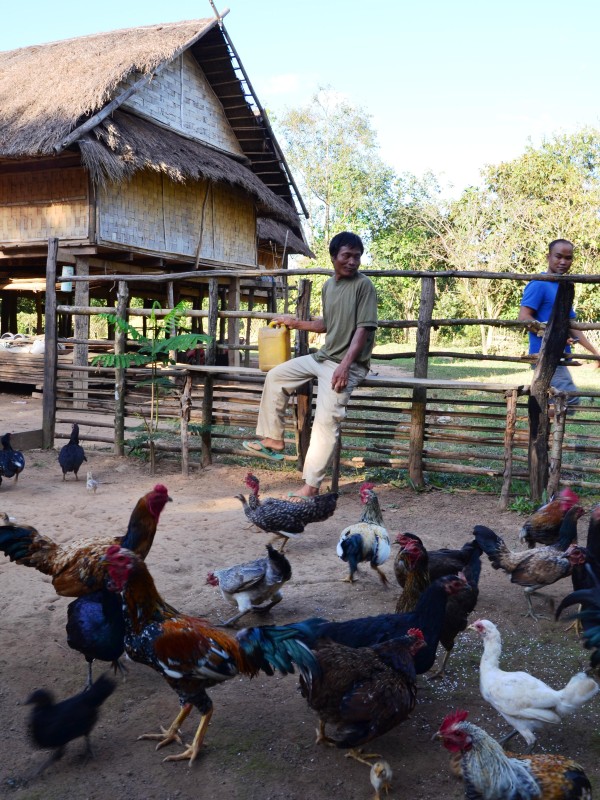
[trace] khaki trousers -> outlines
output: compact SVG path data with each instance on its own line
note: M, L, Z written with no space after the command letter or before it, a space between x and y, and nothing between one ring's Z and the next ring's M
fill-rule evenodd
M304 463L303 478L308 485L319 488L329 465L352 392L368 374L368 369L354 363L350 369L347 390L337 393L331 387L332 376L339 364L329 360L318 362L310 355L292 359L271 369L266 376L260 407L256 431L260 438L283 439L285 412L292 392L312 378L318 378L318 385L315 416L313 421L309 449Z

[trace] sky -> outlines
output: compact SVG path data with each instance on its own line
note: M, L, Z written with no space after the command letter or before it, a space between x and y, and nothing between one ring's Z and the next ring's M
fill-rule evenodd
M420 175L431 169L454 194L479 181L480 168L519 156L530 142L536 146L546 137L600 124L598 100L600 4L593 0L574 0L567 4L553 0L504 0L503 4L471 0L431 0L421 3L403 0L345 0L229 0L229 6L216 0L218 10L231 9L223 21L263 107L276 113L306 104L319 87L328 86L369 115L381 147L381 157L397 171ZM0 51L114 29L213 16L209 0L180 0L171 3L155 0L107 0L93 4L63 0L55 4L33 0L4 4L0 29Z

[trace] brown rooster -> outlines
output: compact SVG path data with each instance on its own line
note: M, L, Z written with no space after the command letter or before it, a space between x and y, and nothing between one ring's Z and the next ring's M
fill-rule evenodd
M192 743L180 754L167 757L165 761L188 760L190 766L197 759L213 710L213 704L207 693L208 688L242 674L253 678L261 670L272 676L275 668L283 674L292 673L294 663L302 670L318 670L315 658L309 649L297 639L296 633L271 627L243 629L234 636L212 626L207 620L182 614L162 599L144 562L132 552L112 545L103 558L112 590L121 592L126 629L124 650L132 660L146 665L158 672L178 695L181 710L169 727L161 733L143 735L138 738L158 740L157 750L175 741L181 743L179 728L195 706L202 716Z
M331 641L323 641L317 645L316 654L320 672L311 678L300 676L301 694L319 717L316 743L325 742L341 748L351 748L349 755L357 756L356 748L389 731L408 717L416 703L416 675L413 657L425 644L422 632L418 629L410 628L407 635L368 647L354 648ZM337 726L333 736L325 735L325 726L328 722Z
M152 545L161 513L164 507L171 499L164 485L158 484L151 491L139 499L131 515L125 536L106 536L74 540L62 545L39 533L35 528L11 523L0 526L0 550L13 561L35 569L52 577L52 583L57 594L69 597L80 597L103 588L105 572L99 561L110 544L127 546L142 558L146 557Z
M427 550L429 575L432 581L449 574L458 574L470 561L475 550L481 555L481 549L475 540L470 540L464 544L462 548L458 549L443 548L435 550ZM406 578L406 570L399 552L396 557L394 565L394 572L398 584L403 588ZM417 535L408 532L397 534L394 542L400 545L401 550L409 539L419 545L424 546L423 542Z
M531 595L541 588L552 584L561 579L570 575L574 566L586 562L586 550L572 544L577 538L577 521L584 511L580 506L573 506L566 514L562 524L560 538L556 544L524 551L511 551L502 538L485 526L475 526L473 533L476 540L488 557L494 569L501 569L511 576L511 582L523 586L528 604L527 616L531 616L536 621L538 617L533 610Z
M545 545L555 544L558 540L561 525L567 512L580 501L578 497L570 488L565 488L558 496L535 511L526 521L522 527L519 536L521 542L532 548L538 543Z
M338 497L337 493L329 493L315 496L295 501L287 501L274 498L259 499L259 479L249 473L246 478L245 483L252 491L247 500L243 494L235 495L242 503L245 514L248 520L267 533L276 534L270 543L274 543L278 537L284 540L279 551L283 551L289 539L302 532L307 524L322 521L332 516L335 510Z
M456 711L445 718L436 734L448 751L461 756L460 769L465 787L465 797L480 800L592 800L591 785L582 767L572 759L557 755L517 755L504 752L500 744L479 727L467 721L468 711Z

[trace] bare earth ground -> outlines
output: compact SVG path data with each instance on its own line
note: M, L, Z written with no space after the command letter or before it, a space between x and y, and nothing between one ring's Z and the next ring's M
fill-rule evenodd
M192 800L225 796L234 800L367 799L373 796L367 767L344 758L344 752L314 744L316 718L301 697L294 677L235 679L209 691L216 707L202 756L191 769L184 763L162 763L166 751L155 752L153 743L135 738L172 720L178 709L177 696L155 672L130 662L128 675L105 705L92 739L96 758L86 764L82 761L83 739L71 744L62 760L26 786L20 780L42 762L47 754L33 750L27 738L25 697L37 687L50 687L60 699L83 689L87 666L82 656L66 647L65 622L69 599L57 597L48 578L34 570L12 564L0 554L0 795L18 800L114 800ZM299 484L295 473L248 459L247 465L218 464L185 479L171 465L152 478L144 464L86 446L90 467L101 483L96 495L87 493L84 480L63 482L54 451L26 453L27 465L17 484L7 479L0 488L0 508L63 543L80 536L123 532L136 500L157 482L165 482L174 501L166 506L148 564L164 597L182 611L207 617L215 623L232 612L216 590L205 584L206 571L261 556L268 536L248 527L237 500L248 466L259 476L264 495L281 496ZM459 635L446 680L432 684L421 675L418 703L411 719L375 742L373 749L389 761L395 773L390 798L417 800L464 797L462 783L450 775L447 753L431 738L445 714L458 707L470 709L472 720L497 737L509 731L505 722L480 699L478 684L479 642L472 632ZM360 517L357 490L363 475L344 479L337 513L327 522L311 526L286 548L293 568L293 579L284 589L284 601L265 617L249 614L244 624L283 623L317 615L338 620L393 610L397 594L391 559L384 568L391 580L386 590L369 568L363 568L355 585L341 582L347 569L334 552L340 530ZM566 624L523 619L525 604L521 589L510 585L504 573L494 573L486 559L482 572L477 615L497 622L503 635L505 669L528 669L557 688L588 662L572 631L565 633ZM489 525L515 546L522 519L512 512L498 513L494 496L434 491L425 494L383 485L378 488L388 530L417 532L429 547L463 545L476 523ZM598 792L600 785L599 697L571 718L542 734L538 751L564 753L580 759ZM14 431L30 429L40 405L27 396L0 395L0 427ZM185 724L184 733L190 741L199 718L195 711ZM549 589L557 600L570 590L570 580ZM580 533L585 535L587 520L583 517Z

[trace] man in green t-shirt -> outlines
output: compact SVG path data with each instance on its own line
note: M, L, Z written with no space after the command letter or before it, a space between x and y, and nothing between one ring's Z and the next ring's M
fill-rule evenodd
M283 460L284 438L284 415L291 393L312 378L318 378L318 392L310 442L303 469L304 486L297 493L300 497L317 495L329 464L352 391L367 375L377 327L377 299L375 289L370 279L359 273L360 260L364 250L361 238L349 231L334 236L328 246L335 274L325 282L322 292L323 316L310 320L301 320L292 315L280 315L273 320L293 329L326 334L323 347L313 354L292 359L271 369L266 375L256 431L261 441L242 443L247 450L261 453L275 460Z

